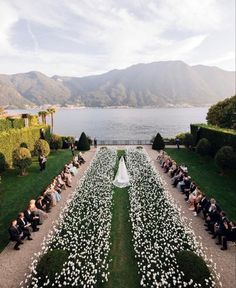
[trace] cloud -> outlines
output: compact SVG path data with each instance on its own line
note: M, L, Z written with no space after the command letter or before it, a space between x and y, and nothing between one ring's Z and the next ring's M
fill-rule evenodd
M209 46L215 46L217 41L223 41L222 36L217 38L218 32L225 30L234 19L232 9L234 5L234 0L229 0L227 8L221 0L207 0L199 2L199 0L145 0L133 1L121 0L117 1L103 0L69 0L42 0L38 1L24 0L23 5L21 0L0 1L0 56L2 56L0 67L2 73L22 72L22 70L39 70L50 75L54 74L75 75L79 76L103 72L116 68L123 68L141 62L151 62L161 60L183 60L193 64L195 56L205 62L204 49L209 50ZM21 35L21 29L26 29L27 36L33 44L26 47L26 41L17 41L17 35ZM212 59L218 59L222 56L222 52L213 52ZM27 21L25 27L19 25L21 20ZM230 51L233 47L225 47L225 51ZM216 41L211 40L214 33ZM208 46L204 45L207 38Z

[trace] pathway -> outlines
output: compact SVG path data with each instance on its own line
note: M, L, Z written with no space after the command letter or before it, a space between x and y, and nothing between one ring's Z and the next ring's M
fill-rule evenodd
M208 258L212 258L214 264L216 262L217 271L221 276L222 288L236 288L236 250L235 245L231 242L229 242L229 249L226 251L222 251L219 246L215 245L215 240L211 239L211 236L205 230L203 225L204 223L203 219L200 216L196 217L193 216L192 211L189 211L187 203L184 200L183 194L178 192L178 190L171 185L170 178L167 174L163 173L163 170L156 159L158 153L150 148L152 147L147 145L148 146L144 146L156 169L156 170L161 176L165 183L167 190L181 209L181 213L183 213L185 217L187 217L196 235L201 237L201 240L206 251Z
M79 180L83 175L85 171L88 167L91 161L95 154L95 150L94 148L87 152L83 155L86 162L79 168L77 176L73 177L72 187L62 192L62 199L52 210L48 217L40 227L40 230L37 232L32 234L33 241L29 241L25 240L23 245L20 246L21 250L17 251L13 250L14 243L12 242L4 249L0 255L0 288L15 288L19 287L20 282L25 280L25 273L29 274L29 267L35 254L41 250L41 244L44 238L48 233L52 227L53 223L58 217L66 202L69 198L72 192L77 186Z

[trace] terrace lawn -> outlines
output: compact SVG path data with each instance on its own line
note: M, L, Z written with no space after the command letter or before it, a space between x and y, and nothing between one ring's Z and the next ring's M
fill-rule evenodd
M185 164L188 168L189 174L192 178L197 184L200 188L208 197L212 197L216 199L220 206L227 214L228 218L235 221L236 219L236 171L231 171L222 176L220 176L219 170L216 166L213 158L207 157L202 159L197 153L184 149L168 148L164 150L179 164Z
M18 177L18 170L8 170L1 174L2 182L0 185L0 251L2 251L9 241L9 237L7 229L11 220L17 217L17 214L25 209L27 204L31 199L35 199L51 181L53 177L57 175L63 168L66 163L72 158L70 150L61 150L56 152L51 152L48 158L46 169L46 171L40 172L37 157L33 157L33 162L28 170L29 174L23 177Z
M114 187L113 202L113 207L111 237L111 241L112 245L110 253L110 257L112 260L109 271L110 273L108 281L104 286L106 288L111 288L115 287L120 288L136 288L140 287L140 278L138 274L138 269L136 260L134 256L134 252L132 240L131 224L129 221L129 203L128 188L122 188ZM118 158L125 154L123 150L118 150ZM118 169L118 160L115 169L115 175Z

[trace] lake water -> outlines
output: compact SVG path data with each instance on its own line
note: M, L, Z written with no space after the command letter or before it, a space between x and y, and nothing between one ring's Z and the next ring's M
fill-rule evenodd
M83 131L92 138L96 137L99 140L150 140L152 136L159 132L160 132L163 137L175 137L176 134L190 131L190 123L205 123L208 108L204 107L205 108L168 108L138 109L105 109L95 108L73 109L59 109L54 116L54 132L61 135L69 135L78 137L81 133ZM37 113L39 110L9 110L10 114L23 113ZM50 123L50 117L48 117L48 123Z

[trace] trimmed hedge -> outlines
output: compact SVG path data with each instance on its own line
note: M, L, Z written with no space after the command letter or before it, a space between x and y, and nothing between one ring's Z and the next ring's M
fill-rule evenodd
M196 151L199 155L204 156L210 155L211 153L211 144L208 139L204 138L203 138L199 140L197 145L196 147Z
M192 124L190 125L191 131L192 136L193 134L195 146L199 140L203 138L206 138L210 142L212 146L212 151L214 155L221 147L226 146L232 146L235 152L236 150L236 131L229 129L224 129L213 126L211 126L204 124Z
M87 137L85 133L83 131L80 137L77 145L77 149L81 151L85 151L90 150L90 145Z
M152 149L155 150L161 150L165 148L165 144L163 139L161 135L159 134L161 133L157 133L157 134L152 145Z
M206 284L205 279L209 279L210 275L210 272L204 260L193 252L185 250L180 252L176 255L176 259L180 269L184 274L185 281L188 282L192 279L195 282L201 284L201 287L210 287ZM189 286L187 287L191 287L193 286Z
M41 284L45 283L47 276L50 281L54 281L56 273L59 274L63 268L63 264L68 260L69 253L67 251L60 249L55 249L53 250L48 252L44 255L43 255L38 264L36 268L37 272L38 272L39 284Z
M26 143L30 151L33 151L34 149L35 142L40 138L40 128L44 128L46 136L46 137L49 141L50 135L50 130L49 126L36 126L34 127L18 129L11 129L8 131L0 132L0 155L4 155L6 163L7 166L11 167L12 165L12 155L13 151L19 147L20 147L21 143Z
M24 119L20 118L3 118L1 119L0 120L0 132L3 131L7 131L14 128L17 129L23 128L24 126Z
M29 115L28 117L29 125L30 127L35 126L41 125L39 123L39 116L37 115Z

